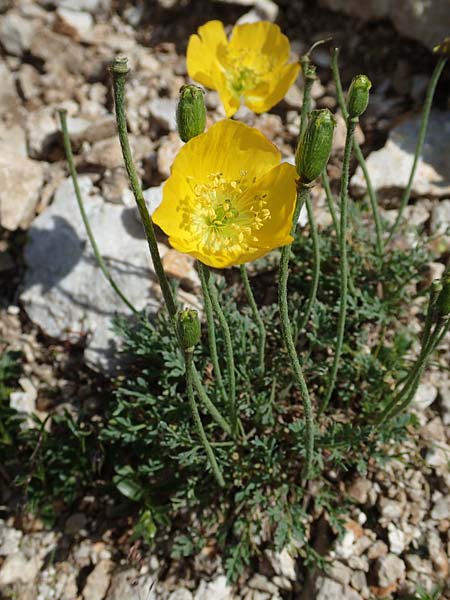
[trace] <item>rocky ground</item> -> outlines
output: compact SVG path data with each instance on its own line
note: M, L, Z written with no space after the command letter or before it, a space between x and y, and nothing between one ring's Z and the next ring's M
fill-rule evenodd
M341 46L344 85L358 72L367 72L374 83L370 107L358 133L387 219L395 218L400 187L406 185L418 126L418 114L435 60L427 48L450 30L449 12L425 9L415 21L413 6L427 3L402 0L390 12L379 7L385 3L299 2L243 1L204 2L165 0L132 3L107 0L0 0L0 290L0 350L21 349L26 357L20 390L13 393L10 404L22 412L46 415L51 408L94 401L104 373L114 371L117 341L108 325L114 312L127 312L103 279L88 245L65 165L56 109L65 108L90 222L111 270L138 308L158 306L158 289L127 183L115 130L108 66L117 52L128 56L131 72L126 93L131 141L150 209L159 202L162 183L181 144L175 130L174 111L178 90L186 81L184 54L188 35L209 18L220 18L226 23L259 18L277 20L289 36L297 57L315 40L332 35ZM205 551L184 571L177 562L142 554L140 548L121 541L113 520L106 529L89 517L94 499L88 496L58 528L48 531L39 519L21 515L0 468L0 598L31 600L117 600L140 599L202 600L308 598L354 600L403 596L420 585L429 590L449 580L450 527L450 378L431 368L414 401L421 427L419 435L402 448L403 454L380 471L372 465L367 478L356 478L346 491L354 501L344 538L324 550L331 564L325 574L308 575L289 553L262 555L259 568L233 592L227 585L219 559ZM450 140L449 69L438 87L427 140L415 183L407 220L432 234L436 260L429 266L435 278L442 273L450 248ZM256 116L242 108L238 117L262 130L292 160L298 127L302 83L299 79L284 101L267 115ZM197 305L197 275L189 259L168 248L162 236L160 246L166 269L179 280L186 303ZM327 50L320 48L313 55L321 81L313 86L314 105L337 109ZM329 173L336 184L345 134L340 115ZM216 92L206 92L210 122L224 117ZM329 223L320 187L314 189L317 218L323 227ZM356 168L351 185L356 196L364 194L363 175ZM348 10L352 4L353 17L328 10ZM450 587L440 596L450 598Z

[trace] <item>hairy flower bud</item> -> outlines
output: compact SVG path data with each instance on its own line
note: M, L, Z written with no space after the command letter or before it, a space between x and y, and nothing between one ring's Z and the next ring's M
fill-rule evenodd
M176 326L179 340L184 351L187 352L192 352L195 346L199 342L201 335L201 327L197 311L193 309L186 309L178 310L176 314Z
M336 123L331 113L328 109L320 109L311 112L307 128L303 136L298 145L295 158L297 172L300 178L303 183L310 183L319 176L327 163L331 152L332 146L334 128Z
M372 86L371 82L366 75L358 75L353 78L348 91L347 100L347 108L350 118L357 118L365 112L369 101L369 91Z
M199 87L195 85L183 85L180 90L180 99L178 104L176 114L178 131L182 141L187 142L194 137L204 132L206 121L206 110L204 100L204 91Z

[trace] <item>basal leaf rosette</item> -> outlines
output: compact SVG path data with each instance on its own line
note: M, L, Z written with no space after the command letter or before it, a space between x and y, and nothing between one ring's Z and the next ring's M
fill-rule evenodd
M276 248L293 242L290 233L296 195L296 170L291 164L280 164L281 156L277 148L258 131L237 121L223 120L214 125L206 132L192 139L182 147L173 164L170 177L164 185L162 202L153 215L153 220L169 237L170 244L179 251L192 255L206 265L217 268L223 268L255 260Z
M227 117L231 117L238 109L242 99L247 106L257 114L267 111L283 99L287 91L297 77L300 67L299 63L289 63L290 46L288 38L282 33L277 25L264 21L235 26L228 41L223 25L220 21L213 20L198 28L198 33L190 36L187 51L187 70L191 78L209 88L217 90L224 106Z

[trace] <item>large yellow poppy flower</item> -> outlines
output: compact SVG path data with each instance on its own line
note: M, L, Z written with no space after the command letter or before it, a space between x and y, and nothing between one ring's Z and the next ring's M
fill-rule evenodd
M231 117L238 109L242 99L249 108L257 113L266 112L281 100L297 77L300 67L299 63L288 63L290 48L289 39L282 34L278 26L269 22L263 21L235 26L228 42L222 22L213 20L198 28L198 33L190 36L187 51L187 69L190 77L207 87L218 91L226 112L227 117Z
M170 244L179 251L190 254L209 266L223 268L254 260L277 247L289 244L292 240L290 233L296 195L296 170L291 164L280 164L281 156L277 148L258 131L237 121L224 120L215 124L206 132L192 139L181 148L172 166L171 174L164 186L162 202L153 215L154 222L168 235Z

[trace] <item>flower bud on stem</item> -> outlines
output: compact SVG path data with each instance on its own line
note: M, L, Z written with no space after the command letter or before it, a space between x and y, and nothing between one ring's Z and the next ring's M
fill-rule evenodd
M204 99L204 91L199 87L195 85L183 85L180 90L180 98L177 107L176 116L178 132L182 141L187 142L194 137L204 132L206 124L206 111Z
M140 185L136 169L133 162L131 150L129 142L125 110L125 82L128 69L126 57L117 57L112 64L111 70L113 81L117 128L124 161L130 184L142 221L155 271L160 285L166 307L173 322L176 314L177 308L173 294L163 267L157 243L153 222L147 208ZM193 366L192 371L193 383L201 400L216 422L225 432L230 433L230 427L211 401L205 391L197 370Z

